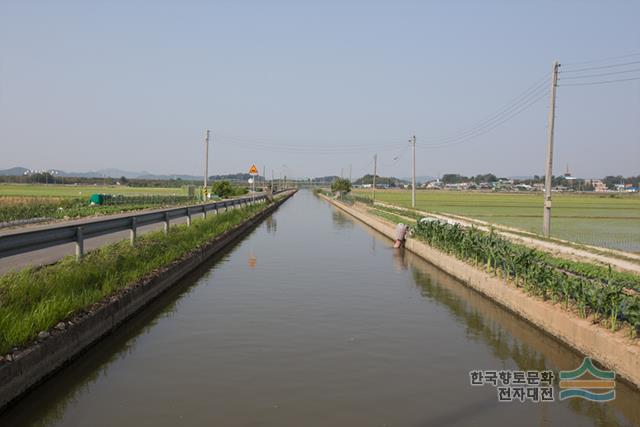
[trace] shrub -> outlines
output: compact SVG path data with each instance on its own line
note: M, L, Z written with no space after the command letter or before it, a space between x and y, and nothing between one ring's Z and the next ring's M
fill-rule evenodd
M331 188L332 192L340 192L343 194L348 194L351 190L351 182L346 179L340 178L338 179L337 179L332 183Z

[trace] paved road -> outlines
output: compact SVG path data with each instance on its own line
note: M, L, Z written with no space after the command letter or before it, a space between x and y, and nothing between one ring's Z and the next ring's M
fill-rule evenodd
M54 247L39 250L3 258L0 258L0 274L3 274L13 269L20 269L30 265L34 266L41 265L50 264L66 256L75 254L75 242ZM129 230L84 240L84 247L87 252L100 247L104 245L113 243L129 238ZM61 225L79 225L99 219L94 217L80 219L54 223L45 225L31 226L20 228L23 230L35 230L48 228ZM138 228L138 235L143 234L150 231L162 229L163 223L158 223ZM105 216L101 216L99 220L122 217L141 213L141 211ZM180 224L186 222L186 217L171 220L171 224ZM0 232L0 237L4 235L16 232L16 228ZM195 220L202 218L201 214L191 216ZM207 213L210 215L215 214L215 211ZM144 212L152 212L156 210L146 210Z

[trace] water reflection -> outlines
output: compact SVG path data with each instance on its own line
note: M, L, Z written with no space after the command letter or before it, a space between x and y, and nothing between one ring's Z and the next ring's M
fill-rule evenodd
M332 217L334 229L339 230L348 229L352 229L355 225L352 219L346 214L342 212L337 210L332 210Z
M265 222L267 233L271 234L275 234L277 230L277 221L274 216L270 216L265 219Z
M393 264L396 271L398 272L406 270L410 267L409 266L405 258L405 250L404 246L399 248L393 248Z
M536 329L469 288L450 286L450 276L443 272L424 269L424 261L407 250L407 255L396 259L406 259L411 268L413 277L421 295L447 308L454 317L465 324L467 336L471 339L482 341L490 347L494 356L503 361L513 361L520 370L537 370L541 371L550 369L555 371L573 369L580 365L582 357ZM605 404L578 399L571 399L565 402L575 413L587 416L599 426L607 426L640 425L640 408L637 391L622 381L617 381L617 399ZM542 407L559 403L539 403ZM543 414L542 409L540 422L545 425ZM557 392L558 377L554 381ZM492 367L477 367L480 369Z

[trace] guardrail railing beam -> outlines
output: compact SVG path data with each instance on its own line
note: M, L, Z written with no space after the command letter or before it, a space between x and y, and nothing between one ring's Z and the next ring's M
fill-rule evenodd
M268 196L260 195L251 203L253 196L197 205L146 212L113 218L102 219L88 221L80 225L55 225L41 229L12 232L0 236L0 258L17 255L33 251L70 243L75 243L76 260L82 260L84 253L84 240L123 231L129 231L129 239L132 246L137 239L137 231L139 227L155 224L163 223L164 232L168 233L170 226L170 220L186 216L188 225L192 223L192 215L202 213L206 217L209 210L219 213L221 208L228 210L255 203L265 200ZM287 190L283 190L272 193L275 195Z

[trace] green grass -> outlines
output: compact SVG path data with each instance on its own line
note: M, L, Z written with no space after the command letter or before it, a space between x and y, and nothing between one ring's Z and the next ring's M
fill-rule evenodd
M640 252L640 195L584 194L553 194L552 237L581 243L633 252ZM418 191L416 207L421 210L437 213L454 214L512 227L540 234L542 222L542 194L534 193L489 193L446 191ZM377 200L405 207L411 207L411 192L406 190L376 190ZM356 194L364 195L370 194L370 190L357 190Z
M0 276L0 354L4 354L12 348L26 344L34 339L40 331L48 330L58 322L71 316L160 268L169 264L218 235L238 225L257 212L266 208L264 203L210 216L205 220L194 221L191 227L180 225L172 227L167 237L161 232L153 232L141 236L133 248L125 241L109 245L89 253L80 264L70 256L52 265L38 268L30 268Z
M99 185L72 185L50 184L0 184L0 196L22 196L77 197L88 198L91 194L98 193L123 195L127 195L131 196L136 195L186 195L186 190L182 188L144 187L133 187L110 185L103 186Z
M389 212L377 209L368 209L368 213L379 217L392 222L396 224L399 223L405 223L408 221L402 217ZM415 225L415 221L408 224L409 225Z

